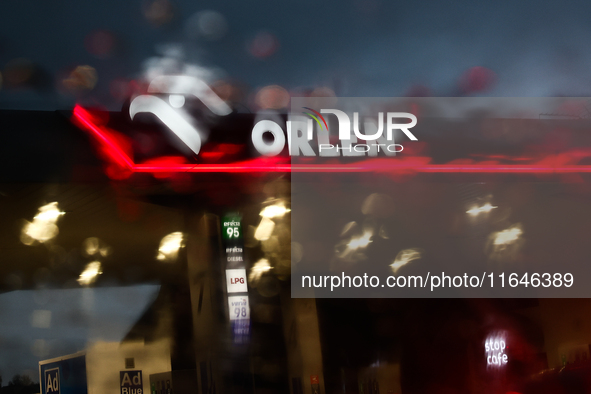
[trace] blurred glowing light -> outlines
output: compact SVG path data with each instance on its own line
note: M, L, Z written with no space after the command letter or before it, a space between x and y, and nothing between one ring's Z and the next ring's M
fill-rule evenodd
M167 235L161 240L159 248L159 252L156 258L161 261L170 261L175 260L181 247L183 247L184 241L184 234L181 232L174 232Z
M81 65L83 66L78 66L70 73L68 77L63 80L62 81L63 86L69 90L70 92L75 93L87 90L92 90L96 86L98 79L97 73L95 69L88 65Z
M263 241L269 239L275 227L275 224L270 218L263 216L255 232L254 236L256 240Z
M51 320L52 312L49 310L34 310L31 316L31 326L37 328L51 328Z
M189 38L193 39L204 38L208 40L219 40L226 34L228 26L225 17L217 11L206 10L195 14L188 19L185 24L185 32Z
M87 286L95 282L98 277L98 275L102 274L102 270L101 263L97 261L94 261L88 264L87 264L83 272L79 275L78 282L80 285Z
M351 250L355 250L360 248L364 248L368 246L372 241L371 242L371 237L373 236L372 232L367 231L361 236L352 238L347 245L347 248Z
M291 211L290 209L285 207L285 205L281 204L274 204L276 205L271 205L266 207L260 212L260 216L267 218L272 218L283 217L286 213Z
M84 252L89 256L91 256L99 252L99 239L95 237L91 237L86 239L83 243Z
M402 267L415 260L419 259L422 256L419 250L410 248L412 249L406 249L399 252L394 261L390 266L395 274L401 267Z
M145 17L149 22L155 26L160 26L165 24L169 22L173 19L174 14L174 10L172 5L170 1L166 0L149 0L144 2L143 12Z
M310 97L336 97L336 96L335 92L331 89L327 87L317 87L310 93Z
M498 208L497 206L493 206L489 203L487 203L480 207L474 207L467 211L468 214L472 216L476 216L480 214L481 213L487 213L491 211L493 209Z
M276 52L279 46L278 39L272 34L268 32L259 32L256 36L252 41L249 46L249 51L254 57L261 58L265 58L270 56Z
M290 96L286 89L280 86L276 85L271 85L263 88L256 94L255 101L258 106L263 109L280 109L289 106Z
M39 208L39 212L34 218L34 220L42 221L51 222L55 223L59 217L66 213L59 210L57 202L53 202Z
M250 273L249 274L249 282L255 283L258 282L262 275L266 272L270 271L272 268L268 260L264 258L262 258L255 263L251 269Z
M18 58L12 60L7 63L4 72L4 79L7 86L14 87L20 87L29 83L30 83L35 73L35 66L30 60L23 58Z
M98 30L93 32L86 36L85 41L85 46L87 51L91 54L99 58L106 58L110 56L114 50L116 43L116 36L111 32L104 30Z
M494 260L511 260L517 257L522 244L523 244L523 231L520 224L515 225L502 231L492 233L489 238L486 248L490 250L489 257Z
M50 354L50 346L49 342L42 339L36 339L33 343L31 347L31 350L32 354L36 356L36 357L43 358Z
M519 239L523 232L520 227L516 226L502 231L497 232L493 234L493 239L494 237L493 243L495 246L504 245L510 244L515 242Z
M107 257L111 252L111 248L104 243L103 241L96 237L89 237L83 241L82 247L84 252L87 256L92 256L99 255L103 257Z
M474 93L483 92L490 89L494 84L496 80L496 74L491 70L484 67L472 67L463 74L460 80L460 87L462 91L466 94Z
M31 245L36 241L42 243L49 241L59 233L56 223L59 217L65 213L59 210L57 202L52 202L39 208L38 212L31 222L26 222L21 234L21 241L27 245Z

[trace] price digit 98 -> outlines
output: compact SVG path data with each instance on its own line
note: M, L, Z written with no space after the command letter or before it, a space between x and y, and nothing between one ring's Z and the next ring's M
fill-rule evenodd
M246 318L247 312L246 307L236 307L234 310L235 319Z

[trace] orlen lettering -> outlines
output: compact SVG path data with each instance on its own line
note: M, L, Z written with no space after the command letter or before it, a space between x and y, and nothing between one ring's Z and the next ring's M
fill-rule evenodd
M403 146L394 142L394 130L400 130L412 141L418 140L414 134L409 130L417 124L417 117L410 113L398 112L378 113L378 126L373 119L364 119L365 131L372 129L376 130L371 134L365 134L360 131L358 112L353 113L353 136L351 132L351 122L348 115L342 111L334 109L320 109L321 113L332 114L336 116L338 122L340 146L330 143L328 128L317 127L317 137L318 155L324 157L347 156L376 156L381 152L388 156L393 156L403 150ZM314 124L312 119L294 115L290 115L290 119L286 122L287 136L287 142L290 156L317 156L311 145L313 138ZM283 128L274 120L265 119L259 121L254 125L251 136L254 147L261 154L265 156L275 156L281 153L285 146L286 140ZM264 133L269 133L273 136L272 141L265 141ZM395 119L410 119L410 122L396 123ZM358 143L359 139L370 143Z

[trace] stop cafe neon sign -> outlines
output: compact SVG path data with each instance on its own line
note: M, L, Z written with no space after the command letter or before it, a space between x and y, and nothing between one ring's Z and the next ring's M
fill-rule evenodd
M505 336L501 335L496 335L494 336L489 336L485 341L485 354L486 358L487 366L492 367L500 367L505 366L508 362L508 355L505 353L507 348Z

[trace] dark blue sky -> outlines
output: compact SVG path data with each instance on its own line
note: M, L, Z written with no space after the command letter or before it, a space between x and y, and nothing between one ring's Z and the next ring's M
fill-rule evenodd
M158 46L180 44L190 62L208 67L219 67L230 77L242 81L253 88L277 83L290 89L322 85L332 87L341 96L402 96L415 84L427 85L436 96L456 95L458 79L471 66L485 66L497 74L497 84L484 95L513 96L587 95L591 89L587 68L591 59L586 49L591 30L588 20L590 6L588 2L555 2L523 1L515 2L425 1L405 2L380 0L306 1L288 2L266 1L205 1L171 0L174 8L174 19L161 27L153 27L142 14L142 0L93 2L62 0L45 2L37 0L3 2L0 14L0 71L11 59L26 58L39 65L44 71L50 86L43 91L0 89L0 108L31 109L69 109L74 99L56 92L53 86L63 70L78 65L90 65L98 71L98 85L90 95L92 100L115 109L121 104L108 95L109 82L116 78L135 78L141 73L142 64L147 58L158 55ZM222 14L227 22L228 32L220 41L189 39L183 26L194 13L211 9ZM116 34L122 45L118 53L106 59L99 59L88 53L84 44L85 37L95 29L106 29ZM276 36L280 44L279 50L266 59L254 58L246 49L247 43L261 31L268 31Z

